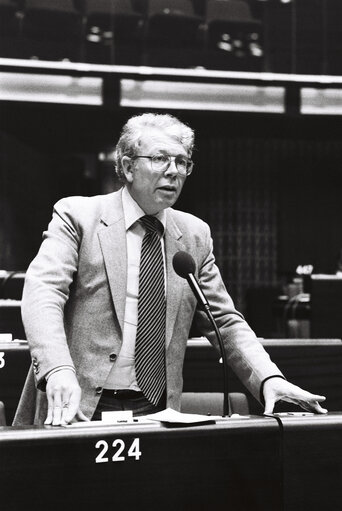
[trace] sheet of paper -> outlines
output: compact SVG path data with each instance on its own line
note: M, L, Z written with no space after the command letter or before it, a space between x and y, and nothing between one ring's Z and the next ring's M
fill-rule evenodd
M196 414L183 413L176 411L171 408L166 409L161 411L154 414L149 414L144 417L151 420L159 421L164 423L175 424L181 424L188 425L202 423L212 423L220 417L216 416L211 416Z

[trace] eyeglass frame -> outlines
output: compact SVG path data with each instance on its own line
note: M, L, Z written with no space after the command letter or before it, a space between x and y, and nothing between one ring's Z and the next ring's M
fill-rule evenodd
M138 155L130 158L133 160L140 158L143 158L150 159L151 163L151 167L152 171L157 172L166 172L169 168L173 159L174 162L178 173L179 174L184 177L188 177L192 172L194 164L194 163L191 159L184 155L178 154L180 155L173 156L165 154L161 155L152 155L148 156L144 155ZM157 170L153 168L153 158L157 157L158 156L163 156L168 158L169 160L167 167L162 170ZM188 164L190 164L190 171L187 166L185 175L180 172L179 172L176 159L179 157L188 159L187 160Z

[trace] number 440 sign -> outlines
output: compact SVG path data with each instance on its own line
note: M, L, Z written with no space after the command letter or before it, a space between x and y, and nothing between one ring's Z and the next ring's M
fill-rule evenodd
M110 448L108 442L104 440L100 440L96 442L95 449L101 449L95 460L96 463L106 463L110 461L115 462L121 461L125 461L127 457L131 457L138 461L142 454L140 450L140 438L134 438L133 441L128 448L125 443L122 439L115 439L112 443L113 450L108 451ZM111 454L111 459L107 456Z

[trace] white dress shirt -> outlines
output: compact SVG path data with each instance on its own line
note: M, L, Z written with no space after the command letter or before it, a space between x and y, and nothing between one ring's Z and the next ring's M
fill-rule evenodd
M127 250L127 285L122 346L117 358L104 386L107 389L121 389L140 390L136 380L135 367L135 345L137 328L138 308L139 272L142 241L145 233L145 229L138 220L146 214L144 212L132 197L125 186L122 193L122 200L124 217L126 230ZM166 214L164 209L156 215L163 225L165 232L166 220ZM164 240L162 236L161 240L164 262L164 276L165 274L165 253Z

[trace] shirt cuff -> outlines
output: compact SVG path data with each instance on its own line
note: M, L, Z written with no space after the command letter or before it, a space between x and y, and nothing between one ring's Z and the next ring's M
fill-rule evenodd
M284 376L280 375L271 375L263 380L260 387L260 391L259 400L264 407L265 403L264 397L263 393L264 385L269 379L276 378L280 378L286 380L286 379Z
M64 366L60 366L53 369L46 374L45 378L46 382L47 382L51 375L61 370L63 370L65 369L73 371L76 374L75 368L73 366L65 365Z

